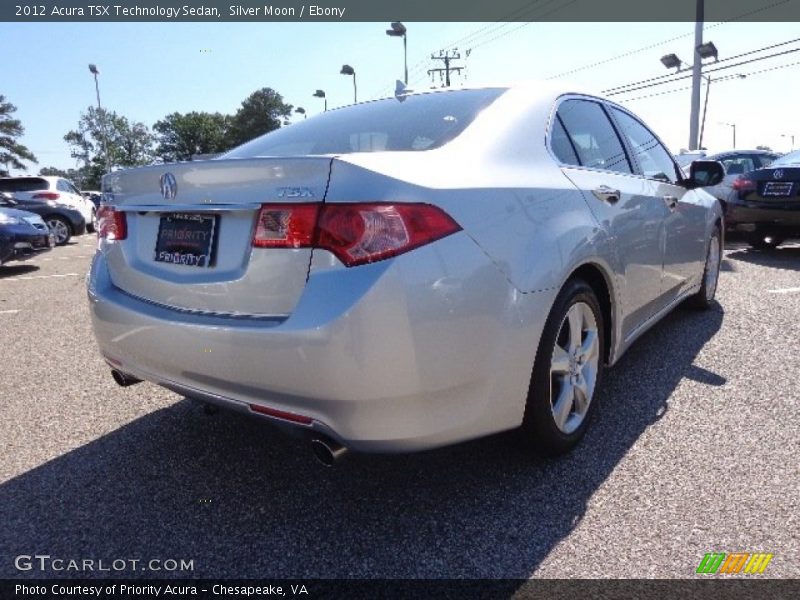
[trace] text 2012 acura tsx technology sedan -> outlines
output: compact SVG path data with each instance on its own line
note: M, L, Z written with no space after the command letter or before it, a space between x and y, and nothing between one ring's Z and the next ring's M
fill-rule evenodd
M99 224L99 246L87 281L93 324L101 352L121 385L147 379L181 394L308 430L318 456L329 463L346 447L366 452L398 452L430 448L521 427L533 449L554 455L571 449L584 434L605 365L613 365L638 336L685 299L704 308L714 299L721 257L722 215L718 202L698 187L717 183L723 175L720 163L699 161L687 180L657 137L628 110L599 98L539 84L411 93L334 110L262 136L213 161L145 167L106 175Z

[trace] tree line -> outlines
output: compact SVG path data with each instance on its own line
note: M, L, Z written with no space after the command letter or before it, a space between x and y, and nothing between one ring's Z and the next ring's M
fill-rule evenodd
M131 120L113 111L91 107L81 114L77 127L64 135L64 140L69 144L72 156L80 166L66 170L51 167L40 168L39 175L60 176L70 179L81 189L99 189L100 179L109 167L132 167L163 162L186 161L197 155L222 153L256 137L287 124L293 106L284 102L281 95L268 86L254 92L243 101L234 115L204 112L171 113L155 123L151 129L141 122ZM23 161L38 163L33 153L16 140L25 132L20 121L11 117L17 108L0 95L0 171L9 169L28 170Z

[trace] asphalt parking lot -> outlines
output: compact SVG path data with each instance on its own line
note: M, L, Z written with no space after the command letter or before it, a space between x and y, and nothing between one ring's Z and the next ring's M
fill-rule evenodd
M733 244L727 249L715 308L707 313L679 309L640 340L607 377L596 418L583 444L572 455L556 460L527 459L517 453L512 436L502 435L445 449L407 456L352 456L332 470L318 466L305 443L237 414L206 415L199 405L148 383L119 389L96 352L86 304L84 279L95 246L90 235L29 262L0 269L0 577L92 576L88 573L18 571L13 562L17 555L45 554L66 559L192 559L193 572L154 574L199 577L405 577L690 578L706 552L773 552L766 576L800 578L800 377L800 244L761 254Z

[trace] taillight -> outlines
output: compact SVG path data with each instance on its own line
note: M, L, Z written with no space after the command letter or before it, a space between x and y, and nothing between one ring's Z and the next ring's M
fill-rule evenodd
M32 197L32 199L50 200L54 201L60 199L60 194L56 192L41 192L35 193Z
M257 247L292 248L310 247L313 243L316 224L321 204L264 204L260 210L256 230L253 240L253 245Z
M127 236L127 230L126 217L124 212L118 211L112 206L106 205L101 205L98 209L96 214L98 223L97 228L98 238L110 240L124 240Z
M451 217L437 207L425 204L365 204L336 204L324 205L319 218L317 247L329 250L348 266L372 262L398 255L451 234L462 229Z
M754 181L743 176L740 176L733 182L732 186L734 190L741 193L748 192L756 190L756 184Z
M439 208L424 204L354 203L318 204L266 204L260 209L253 245L257 247L288 248L313 247L329 250L348 267L378 261L401 254L449 235L462 229L452 218Z

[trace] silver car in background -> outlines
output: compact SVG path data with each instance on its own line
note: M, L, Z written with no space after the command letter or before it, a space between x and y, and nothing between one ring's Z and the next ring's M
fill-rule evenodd
M399 94L395 97L333 110L258 138L213 161L151 166L105 175L99 225L99 247L87 282L93 325L101 353L122 386L144 379L191 397L306 430L320 459L329 464L347 448L369 452L399 452L432 448L519 427L535 451L554 455L571 449L585 432L605 366L614 364L634 340L682 301L706 308L714 299L721 257L722 215L718 202L698 187L717 183L723 174L719 163L696 161L687 180L659 139L628 110L605 100L543 83Z

